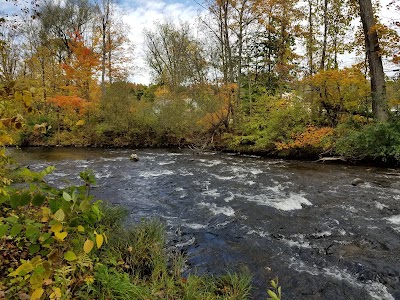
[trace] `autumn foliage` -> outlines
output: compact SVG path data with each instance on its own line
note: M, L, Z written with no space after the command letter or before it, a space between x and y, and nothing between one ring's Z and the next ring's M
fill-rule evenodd
M304 132L297 134L293 134L292 141L286 143L282 142L275 143L277 150L300 149L309 147L310 148L320 148L324 151L328 149L332 146L331 140L329 138L333 136L334 132L334 129L330 127L326 127L318 128L311 125L306 128Z

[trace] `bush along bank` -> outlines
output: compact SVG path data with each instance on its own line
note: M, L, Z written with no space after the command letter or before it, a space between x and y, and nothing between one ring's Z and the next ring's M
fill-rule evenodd
M80 173L83 185L57 189L47 184L43 178L55 168L49 167L38 174L27 169L20 170L13 178L15 185L1 187L0 206L0 273L0 298L11 299L211 299L245 299L249 298L251 276L247 273L232 273L219 277L201 277L193 274L183 279L181 272L184 261L183 256L166 252L164 226L158 221L145 221L127 227L123 222L128 212L123 207L107 205L88 194L95 178L90 171Z

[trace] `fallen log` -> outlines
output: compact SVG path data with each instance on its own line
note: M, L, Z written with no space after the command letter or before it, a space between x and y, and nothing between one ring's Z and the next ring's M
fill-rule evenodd
M324 157L320 158L315 162L331 162L340 161L345 162L347 161L345 157L340 156L338 157Z

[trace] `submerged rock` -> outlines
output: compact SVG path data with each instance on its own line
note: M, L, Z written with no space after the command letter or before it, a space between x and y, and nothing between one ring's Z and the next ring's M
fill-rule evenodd
M364 180L360 179L361 178L358 178L354 179L351 183L351 185L356 186L357 186L364 183Z

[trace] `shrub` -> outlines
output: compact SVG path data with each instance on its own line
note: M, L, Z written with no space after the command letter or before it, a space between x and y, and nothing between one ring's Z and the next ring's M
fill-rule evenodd
M367 125L359 129L350 128L344 125L338 128L339 136L336 142L336 151L337 153L352 159L370 159L382 161L400 160L400 121L393 121L386 123L375 123Z

